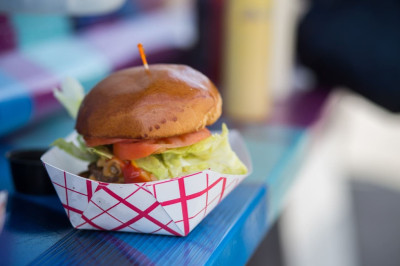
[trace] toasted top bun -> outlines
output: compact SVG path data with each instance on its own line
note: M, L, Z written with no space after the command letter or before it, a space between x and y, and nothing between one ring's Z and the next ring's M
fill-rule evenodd
M149 66L149 72L143 66L130 68L113 73L95 86L84 99L79 110L75 129L81 134L88 137L144 139L161 138L174 136L197 131L215 122L220 116L222 103L220 95L213 83L204 75L188 66L178 65L159 64Z

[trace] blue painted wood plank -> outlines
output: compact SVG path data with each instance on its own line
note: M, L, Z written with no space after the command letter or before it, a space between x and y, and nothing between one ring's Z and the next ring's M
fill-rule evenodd
M267 126L243 132L247 147L249 148L252 159L254 171L244 182L249 183L261 183L265 184L270 192L268 195L268 215L269 223L273 223L276 219L284 207L285 196L290 188L295 178L303 160L309 141L308 129L283 126L274 126Z

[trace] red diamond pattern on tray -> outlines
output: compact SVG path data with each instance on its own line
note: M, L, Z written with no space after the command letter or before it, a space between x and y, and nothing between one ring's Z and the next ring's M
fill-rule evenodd
M140 232L143 233L158 233L174 235L182 235L171 219L149 191L144 184L132 184L128 185L112 184L106 184L82 178L78 176L61 171L63 178L60 178L59 172L55 175L58 182L52 181L59 197L73 226L80 229L114 230ZM46 164L46 168L52 168L52 167Z
M187 235L236 185L246 176L223 176L219 173L207 170L182 177L166 180L147 183L133 184L111 184L94 181L77 176L45 164L49 172L53 183L59 197L73 226L79 229L88 229L163 234L182 236Z
M97 187L100 184L96 182L90 182L90 180L84 179L79 177L75 178L77 176L58 169L47 164L44 164L50 176L56 191L59 197L61 202L64 207L72 225L75 227L80 223L82 214L86 208L88 204L93 192Z
M234 176L224 177L219 173L207 170L201 172L186 176L161 182L157 182L151 185L153 189L149 189L174 221L180 230L186 235L233 189L245 176ZM171 188L178 192L170 193Z

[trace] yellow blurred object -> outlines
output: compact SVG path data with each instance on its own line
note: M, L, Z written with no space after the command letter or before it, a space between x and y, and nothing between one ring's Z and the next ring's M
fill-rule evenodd
M271 57L272 13L273 0L235 0L227 2L226 27L224 63L224 77L223 84L225 93L224 97L226 114L233 119L251 121L260 121L266 118L270 108L270 98L268 94L269 74L270 61Z
M293 55L295 39L295 29L302 7L298 1L290 0L233 0L227 2L225 26L224 73L223 85L225 92L225 110L228 117L241 121L263 121L268 117L273 100L281 100L287 98L292 91Z

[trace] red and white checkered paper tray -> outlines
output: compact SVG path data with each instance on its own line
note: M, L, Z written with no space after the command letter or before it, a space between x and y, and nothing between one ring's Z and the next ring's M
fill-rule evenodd
M1 233L5 221L6 213L7 197L8 195L6 191L0 191L0 233Z
M76 174L87 170L87 163L79 160L54 147L42 156L42 160L46 168L73 227L80 229L88 229L118 231L185 236L195 228L204 217L214 209L216 205L238 185L247 175L229 175L207 170L176 178L151 182L132 184L125 184L105 183L82 178ZM232 148L251 172L251 161L243 141L239 133L233 130L228 134ZM75 133L68 138L73 139L77 137Z

